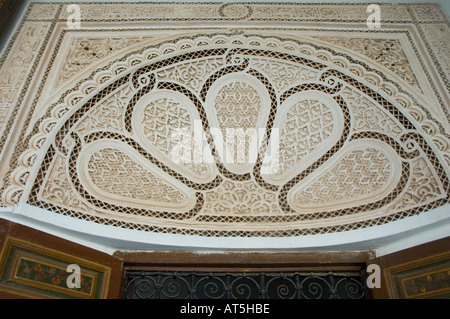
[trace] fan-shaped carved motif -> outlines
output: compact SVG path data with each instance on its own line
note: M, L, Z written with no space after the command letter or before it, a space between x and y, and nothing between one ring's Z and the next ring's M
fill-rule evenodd
M21 155L24 161L40 153L39 166L28 200L32 204L98 223L148 231L215 236L288 236L335 232L372 226L413 215L446 202L449 184L442 160L425 129L429 124L412 117L414 92L399 92L391 82L365 63L350 60L343 54L309 43L301 43L293 39L244 35L217 34L182 39L159 44L125 56L96 74L93 81L80 82L78 91L66 92L36 127L32 148ZM424 200L417 179L425 181L430 191ZM433 138L448 141L435 130ZM240 133L228 139L230 129ZM407 113L404 104L412 107Z

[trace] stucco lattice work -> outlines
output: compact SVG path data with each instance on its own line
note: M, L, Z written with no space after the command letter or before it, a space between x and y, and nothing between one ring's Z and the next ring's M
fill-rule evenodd
M368 29L366 5L278 4L206 4L80 3L81 29L70 29L67 25L67 3L31 3L1 60L0 117L2 169L1 193L3 206L13 206L23 202L60 214L101 224L146 231L207 236L281 237L339 232L383 224L418 214L449 202L450 133L449 128L449 23L436 5L382 5L382 26L378 29Z

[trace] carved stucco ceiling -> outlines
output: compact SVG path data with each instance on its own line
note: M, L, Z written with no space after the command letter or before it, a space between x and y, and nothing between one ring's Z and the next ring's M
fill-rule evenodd
M449 25L444 15L436 5L383 5L382 29L370 29L365 25L366 5L222 4L80 4L82 14L81 29L67 29L67 3L35 3L30 6L1 61L0 116L2 167L2 204L9 207L24 202L60 214L96 223L143 231L208 236L279 237L340 232L383 224L416 215L449 202L449 68ZM238 134L232 149L226 148L230 131ZM256 140L250 140L251 132L256 132Z

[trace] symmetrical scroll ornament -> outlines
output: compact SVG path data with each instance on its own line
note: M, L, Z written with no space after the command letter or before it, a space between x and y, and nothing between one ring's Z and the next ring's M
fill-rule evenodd
M21 156L21 165L12 176L18 181L6 191L5 200L13 204L21 194L31 204L71 216L103 224L147 231L208 236L270 236L277 237L336 232L382 224L440 206L449 201L449 174L443 155L449 152L449 137L423 110L426 106L417 104L416 92L405 91L376 69L376 63L358 62L341 53L295 39L244 34L207 34L158 43L127 55L95 73L90 81L80 81L75 88L64 93L36 125L29 147ZM231 5L221 7L221 15L241 18L252 13ZM413 87L418 85L409 69L394 69ZM379 44L382 52L399 44L394 41ZM112 43L97 42L98 50L102 50ZM402 54L395 56L399 63L404 62ZM76 69L66 69L64 77Z
M144 41L146 37L118 38L111 37L107 38L80 38L82 39L76 38L70 44L70 48L65 58L65 62L55 83L57 87L72 78L94 62L99 61L108 56L120 50L131 46L136 43Z
M320 40L350 49L355 52L358 52L390 70L399 76L408 84L421 90L421 88L406 56L401 47L399 40L389 39L351 38L352 39L327 36L318 36Z

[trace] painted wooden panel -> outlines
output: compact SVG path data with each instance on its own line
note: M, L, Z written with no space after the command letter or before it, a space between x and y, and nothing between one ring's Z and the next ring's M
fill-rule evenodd
M388 268L385 270L385 274L389 289L390 297L398 299L407 299L450 298L450 253L446 253L435 255L422 259L417 260Z
M0 260L0 291L8 292L32 298L69 298L92 299L106 298L111 274L111 268L82 258L59 251L47 248L27 241L12 237L7 237L2 252ZM80 288L69 288L68 282L72 282L72 272L68 271L68 266L74 264L80 266Z

